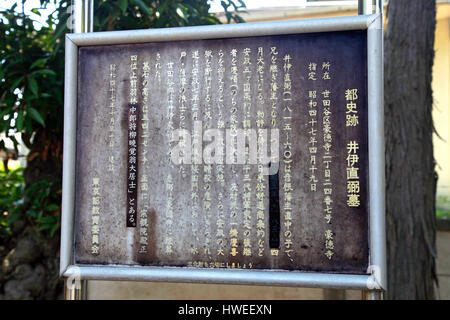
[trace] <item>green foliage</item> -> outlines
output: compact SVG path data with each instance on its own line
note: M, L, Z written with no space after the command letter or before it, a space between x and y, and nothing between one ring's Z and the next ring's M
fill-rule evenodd
M104 0L95 2L95 6L94 31L117 30L124 30L148 28L157 28L219 24L220 22L214 14L208 13L210 6L207 0L157 0L153 1L143 0L128 0L108 1ZM230 0L222 2L228 21L243 22L243 19L238 15L245 6L242 0Z
M23 194L24 180L21 173L24 169L20 168L19 169L6 172L2 170L0 172L0 235L7 235L11 233L10 227L12 222L20 215L17 214L18 210L17 208L21 206L23 202L22 197Z
M13 135L17 132L22 132L25 144L30 148L33 132L38 128L49 124L52 129L62 131L63 94L64 42L61 34L57 34L56 30L64 30L65 22L56 20L56 17L65 17L63 8L56 10L55 14L48 17L47 22L48 26L35 27L39 24L25 14L16 11L17 3L0 13L1 17L0 24L0 80L1 84L0 91L0 131L6 134L17 145Z
M39 231L48 230L51 236L60 228L60 211L61 190L58 183L52 183L44 180L33 184L26 188L24 195L27 220L28 219Z
M70 15L68 8L70 1L66 0L59 1L41 0L41 4L44 9L51 1L57 3L58 7L47 19L48 26L35 27L38 23L24 13L17 12L17 3L0 12L0 116L0 132L3 132L17 144L13 136L14 132L23 132L25 145L30 148L33 133L37 128L47 126L52 130L62 132L64 56L64 35L68 32L67 21ZM141 29L216 24L221 23L213 14L209 13L209 5L207 0L126 0L108 1L94 1L95 6L94 31ZM228 21L244 22L238 15L245 6L242 0L222 1ZM39 8L34 8L33 12L39 14Z
M436 202L436 212L437 218L446 219L450 219L450 197L446 196L438 196Z
M19 218L24 219L38 231L48 231L51 236L60 228L60 201L61 191L58 183L51 183L47 181L41 181L33 184L25 189L25 183L22 174L23 168L8 171L0 171L0 236L6 236L11 234L11 226L13 222Z
M240 16L233 13L233 11L242 13L243 12L247 12L242 10L246 8L246 6L243 0L237 0L238 4L235 3L235 1L227 0L221 0L221 4L224 9L226 18L227 18L227 23L229 23L233 20L234 22L239 23L245 22ZM229 9L231 8L232 10Z

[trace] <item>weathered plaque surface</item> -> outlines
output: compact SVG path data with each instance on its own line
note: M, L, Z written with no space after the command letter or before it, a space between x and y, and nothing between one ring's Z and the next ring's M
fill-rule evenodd
M75 223L75 264L174 266L216 268L279 269L364 274L368 266L368 188L367 75L366 30L304 34L115 45L82 46L78 50L78 84ZM244 142L244 162L230 163L242 137ZM183 161L174 161L174 155L180 155Z

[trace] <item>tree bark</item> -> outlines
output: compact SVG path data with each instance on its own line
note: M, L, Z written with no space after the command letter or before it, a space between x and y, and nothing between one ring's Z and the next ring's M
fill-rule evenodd
M62 178L62 136L60 132L54 128L48 129L37 129L33 139L33 143L27 158L27 165L24 171L24 178L27 186L40 181L45 180L52 182L60 182Z
M435 268L436 248L436 231L435 204L436 182L435 164L433 153L432 91L431 87L432 69L434 54L434 36L436 20L436 4L434 0L390 0L388 8L388 24L385 39L385 125L386 147L386 180L388 295L388 299L435 299L434 285L437 281Z
M0 300L7 299L44 299L48 300L59 299L63 298L63 282L59 277L59 257L60 237L58 231L54 236L50 236L48 232L39 232L36 226L27 219L25 211L22 216L11 225L12 235L4 239L0 237L0 294ZM56 186L54 193L60 193L59 189L62 171L62 137L56 129L48 126L47 130L43 128L36 131L31 149L27 158L28 163L24 173L25 183L28 188L34 183L46 180ZM25 209L29 206L32 199L25 198ZM58 196L50 195L53 199Z

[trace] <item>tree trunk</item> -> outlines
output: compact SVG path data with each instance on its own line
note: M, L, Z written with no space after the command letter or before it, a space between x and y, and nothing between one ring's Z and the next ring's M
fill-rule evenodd
M53 182L59 182L62 178L62 136L61 132L55 129L46 129L42 128L37 130L33 139L33 143L27 158L27 165L24 171L24 176L27 187L28 186L39 181L46 180Z
M0 300L7 299L46 299L50 300L62 298L63 288L63 282L59 277L59 255L60 237L57 231L54 236L50 236L48 232L38 231L36 226L27 219L25 212L21 217L12 224L12 235L4 239L0 238ZM42 129L36 131L31 149L27 159L28 163L24 173L25 182L27 187L37 182L44 180L55 183L56 187L54 198L58 198L62 169L62 138L56 129ZM26 208L33 198L26 200Z
M432 91L431 87L432 69L434 54L434 41L436 6L435 0L390 0L388 8L388 24L385 39L385 117L386 157L387 256L388 264L388 299L435 299L434 284L437 280L435 269L436 248L435 207L436 177L433 153Z

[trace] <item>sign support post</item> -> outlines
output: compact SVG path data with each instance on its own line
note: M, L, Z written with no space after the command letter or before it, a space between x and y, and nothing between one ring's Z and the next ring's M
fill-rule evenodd
M71 8L72 12L73 24L73 29L74 33L84 33L93 32L93 22L94 18L93 14L94 10L94 0L73 0ZM64 279L64 286L65 300L85 300L87 297L87 280L73 279L69 278Z
M378 13L381 15L381 25L378 31L379 34L377 35L381 37L381 51L383 52L383 9L383 0L358 0L358 15L368 15ZM382 300L384 297L384 291L376 290L362 290L362 300ZM383 84L383 72L381 72L381 89ZM381 67L383 67L383 53L381 55Z

